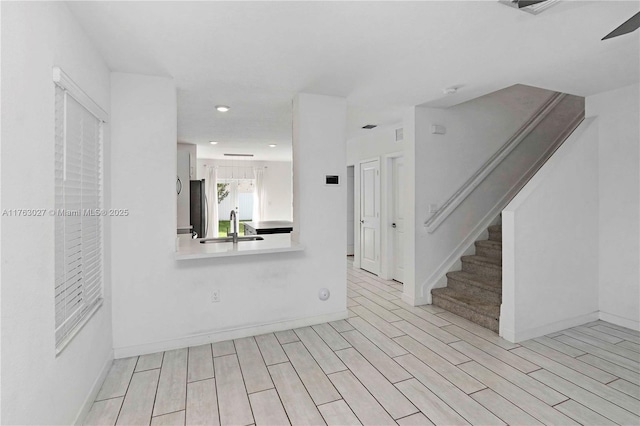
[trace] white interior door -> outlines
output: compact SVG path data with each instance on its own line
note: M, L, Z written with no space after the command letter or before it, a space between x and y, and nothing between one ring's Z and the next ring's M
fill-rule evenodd
M360 266L361 268L377 275L380 271L380 194L379 161L375 160L360 164Z
M392 209L392 227L393 249L392 253L393 267L393 279L400 282L404 281L404 236L405 220L404 216L405 208L405 194L403 190L404 172L404 160L401 156L393 160L392 171L392 189L393 193L391 199L393 204Z

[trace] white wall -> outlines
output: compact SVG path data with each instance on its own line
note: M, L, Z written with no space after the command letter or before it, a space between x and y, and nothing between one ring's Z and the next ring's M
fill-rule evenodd
M54 327L54 217L41 218L2 217L2 288L1 292L2 320L2 424L72 424L89 409L112 359L111 302L108 254L105 260L105 301L103 305L59 356L55 356ZM109 111L109 70L69 11L64 3L2 2L2 209L48 209L54 207L54 85L52 79L52 66L59 66L95 101L105 110ZM105 241L109 245L107 221L105 228ZM105 159L105 170L108 175L109 155ZM108 207L109 187L105 189ZM108 133L104 144L109 147Z
M514 343L598 319L598 124L592 118L584 121L580 126L508 205L502 213L503 234L503 297L500 320L500 335Z
M253 178L253 167L265 167L264 174L265 204L265 208L263 220L281 220L292 221L292 162L278 161L240 161L205 159L197 159L197 179L202 179L206 178L206 166L219 166L218 173L218 178L232 178L232 171L236 177L245 175L249 178ZM225 217L222 211L220 217Z
M264 178L265 198L265 208L263 220L292 220L293 201L292 166L292 162L277 162L265 162Z
M417 108L410 108L403 114L403 131L405 150L404 169L405 167L405 182L406 194L405 198L406 204L404 237L405 235L404 248L404 276L402 300L407 303L413 305L424 302L415 300L418 288L416 284L416 239L417 241L416 222L418 217L416 207L416 191L418 187L416 180L417 170L419 167L419 161L415 155L418 141L416 136Z
M509 340L519 341L559 330L598 318L629 328L640 329L640 196L640 148L640 130L638 126L640 85L632 85L586 98L586 115L590 117L582 124L503 212L503 302L500 322L502 335Z
M473 242L498 215L501 208L508 200L514 188L525 173L543 154L557 135L559 127L565 127L583 106L582 98L568 97L557 106L557 115L547 117L458 207L433 233L428 233L423 223L431 216L429 205L442 206L551 96L552 92L527 86L517 85L447 109L416 107L414 113L414 140L410 140L409 124L405 122L405 141L414 158L413 164L407 163L408 180L415 182L414 220L408 224L407 232L415 234L415 245L409 249L415 252L415 264L406 264L406 271L413 270L406 280L405 300L409 303L422 304L431 302L430 289L446 284L446 271L459 268L459 257L473 247ZM446 135L431 134L433 124L446 126ZM415 285L415 292L406 294L411 285Z
M176 93L173 81L165 78L118 73L112 73L112 150L114 169L112 178L113 205L131 209L131 216L113 223L113 251L114 345L116 358L255 334L346 317L346 273L344 228L335 225L336 215L344 216L346 193L339 188L324 188L319 171L333 171L336 162L344 164L344 142L337 131L326 130L324 144L317 144L303 136L295 175L304 190L300 197L296 193L299 236L306 249L302 252L178 261L174 260L175 242L176 201L174 185L176 161ZM341 122L330 112L320 126L341 128ZM316 295L321 287L329 288L332 297L324 303ZM214 304L210 302L212 289L220 290L221 301ZM310 113L303 111L299 114L306 118Z
M640 161L639 157L640 143L638 120L640 113L639 101L640 97L640 86L636 84L588 97L586 101L587 116L597 116L599 125L598 166L598 182L600 198L598 231L599 243L599 291L601 319L636 329L640 329L640 225Z
M373 129L358 131L358 135L347 140L347 165L355 165L361 161L379 157L384 155L403 151L404 147L403 141L395 142L395 129L403 126L401 123L391 126L377 127Z
M347 255L354 255L354 248L355 214L354 206L355 200L354 195L355 175L354 177L355 166L347 166L347 177L346 181L347 187L347 213L346 217L347 229Z
M190 180L196 180L197 172L196 168L197 164L197 144L182 143L178 142L177 145L177 151L185 151L189 153L190 157L190 163L189 176Z
M300 93L293 100L293 212L294 228L291 237L306 246L306 258L302 269L304 280L308 280L316 295L319 288L326 287L330 289L332 310L337 316L346 315L346 194L346 100L343 98ZM325 185L325 175L339 175L340 185Z

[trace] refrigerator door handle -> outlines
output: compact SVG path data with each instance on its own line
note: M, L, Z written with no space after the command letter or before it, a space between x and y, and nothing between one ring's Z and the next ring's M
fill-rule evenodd
M205 233L203 237L203 238L207 238L208 236L208 228L209 224L208 215L208 198L206 194L206 192L204 196L205 206L204 218L205 226Z

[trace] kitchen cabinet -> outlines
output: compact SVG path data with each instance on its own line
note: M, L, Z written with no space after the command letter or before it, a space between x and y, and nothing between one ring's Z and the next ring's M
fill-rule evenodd
M244 222L245 235L258 235L269 234L288 233L292 232L293 227L293 223L290 221L262 221L256 222L250 221L252 222Z

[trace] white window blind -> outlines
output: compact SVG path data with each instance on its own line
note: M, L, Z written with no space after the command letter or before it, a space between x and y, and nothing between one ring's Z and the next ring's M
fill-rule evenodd
M104 114L61 70L54 69L55 91L55 307L55 339L57 353L62 350L102 303L103 297L103 242L102 229L103 187L102 154L103 120L98 115Z

